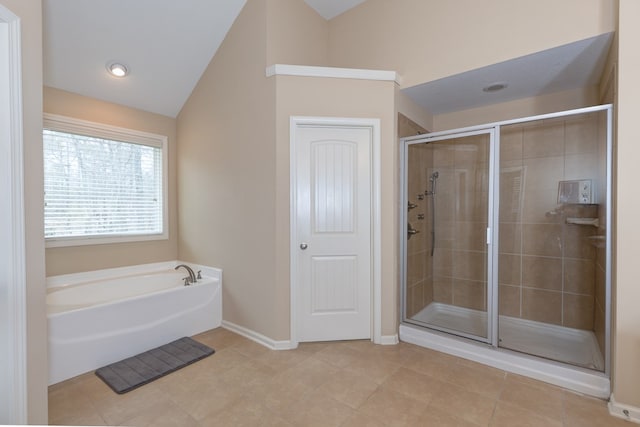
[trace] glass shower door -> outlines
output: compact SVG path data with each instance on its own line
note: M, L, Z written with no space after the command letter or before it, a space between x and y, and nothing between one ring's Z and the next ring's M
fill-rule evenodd
M500 152L499 347L600 371L605 370L606 341L606 223L608 198L607 177L607 110L584 114L568 115L501 126Z
M488 322L492 298L490 283L490 254L487 248L487 232L490 215L490 148L492 144L492 129L423 139L418 143L408 143L406 153L406 217L404 309L404 321L487 342L490 340Z

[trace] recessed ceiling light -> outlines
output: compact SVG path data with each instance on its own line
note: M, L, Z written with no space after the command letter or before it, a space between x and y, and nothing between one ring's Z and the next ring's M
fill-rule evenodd
M125 77L128 73L128 68L124 65L122 63L116 62L109 62L106 67L109 73L114 76L117 77Z
M508 84L503 82L496 82L484 87L482 90L489 93L500 91L504 89L508 86Z

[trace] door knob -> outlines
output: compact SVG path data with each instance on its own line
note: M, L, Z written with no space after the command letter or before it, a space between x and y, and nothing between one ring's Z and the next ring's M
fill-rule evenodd
M300 245L300 249L302 250L306 250L308 247L307 243L301 243Z

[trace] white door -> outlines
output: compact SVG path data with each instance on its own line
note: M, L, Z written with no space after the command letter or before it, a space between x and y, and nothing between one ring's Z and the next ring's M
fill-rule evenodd
M366 127L313 126L298 126L295 133L296 224L292 261L297 263L296 278L298 341L321 341L371 338L371 313L372 253L371 248L372 128Z

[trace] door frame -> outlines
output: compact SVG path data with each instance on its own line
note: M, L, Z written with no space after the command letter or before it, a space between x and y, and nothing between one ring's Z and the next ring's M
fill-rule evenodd
M298 268L297 263L298 256L296 235L297 231L297 146L296 141L298 128L310 126L316 127L339 128L366 128L371 130L371 207L371 333L372 341L376 344L382 344L381 319L382 311L381 266L381 198L380 135L380 119L370 118L315 117L310 116L290 116L290 123L290 346L295 349L298 345L298 326L299 293L297 289Z
M9 194L8 224L12 231L8 242L0 242L0 256L4 258L9 269L1 274L0 279L7 280L7 301L0 301L0 309L7 314L8 341L9 347L6 380L6 388L12 391L7 397L9 423L22 424L27 423L27 403L26 336L27 332L26 317L26 255L24 211L23 138L21 48L21 31L20 18L0 4L0 25L7 25L8 38L0 51L1 59L8 64L8 74L0 83L9 91L8 99L1 100L0 113L9 125L7 130L9 138L0 138L3 151L10 153L8 179L1 189L2 193ZM0 377L4 381L5 373L0 371Z

